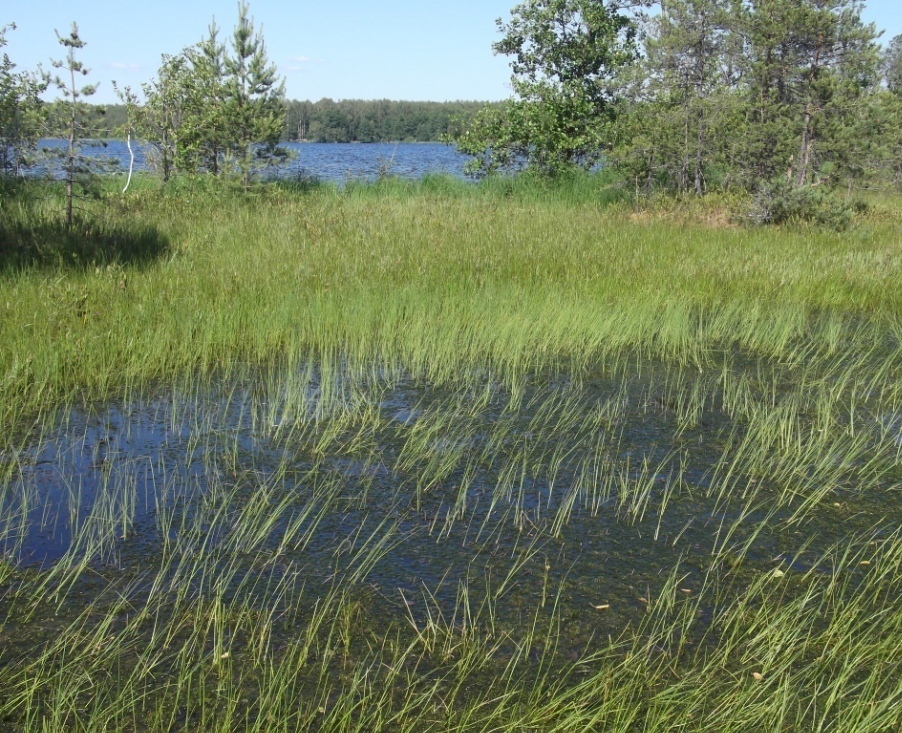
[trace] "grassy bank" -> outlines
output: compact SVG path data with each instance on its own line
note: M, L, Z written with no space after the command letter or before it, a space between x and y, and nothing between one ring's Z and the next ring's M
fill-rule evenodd
M749 229L722 215L726 205L679 203L638 210L618 191L588 177L554 189L516 179L473 188L450 180L239 192L184 182L164 191L145 181L129 194L89 203L88 225L65 236L53 198L3 199L3 270L0 281L0 516L0 725L10 730L377 731L891 731L902 726L902 686L895 668L902 651L902 535L902 299L898 201L878 199L844 235L806 227Z
M249 196L199 189L147 190L88 204L86 238L59 249L57 202L44 200L15 212L16 202L5 204L4 216L20 226L17 241L5 243L7 272L0 279L2 424L10 425L9 410L50 404L74 390L103 394L105 390L207 371L235 362L257 363L326 354L396 363L437 376L488 361L517 372L563 356L591 362L601 352L628 346L700 361L707 350L739 343L777 355L805 340L822 343L821 329L836 334L837 322L851 319L888 337L898 333L902 301L897 212L885 206L843 236L817 229L750 229L693 223L689 215L675 222L636 212L626 204L609 205L585 187L555 195L516 185L480 192L441 179L418 186L396 183L346 190L316 189L302 196L274 189ZM39 263L18 271L9 268L28 260Z

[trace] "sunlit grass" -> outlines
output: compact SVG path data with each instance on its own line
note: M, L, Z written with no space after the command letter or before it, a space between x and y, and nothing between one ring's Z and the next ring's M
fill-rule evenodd
M752 230L671 211L637 213L625 197L585 178L553 190L525 181L495 181L477 189L446 179L295 191L270 187L247 196L197 183L164 192L147 183L132 195L90 204L108 234L154 229L165 247L150 259L66 260L45 240L32 264L9 266L0 278L0 544L0 724L13 730L378 731L890 731L902 726L897 660L902 653L902 543L896 519L902 503L902 331L898 218L884 201L844 236L815 229ZM51 217L52 199L15 215ZM53 548L49 562L27 554Z
M866 314L876 330L892 338L899 333L901 255L893 220L841 235L818 230L712 229L701 225L630 221L630 209L598 205L591 197L546 201L525 195L434 195L425 184L402 195L361 190L318 189L301 197L272 189L247 198L226 193L138 191L134 196L96 203L94 215L117 231L156 229L167 248L154 260L132 266L101 262L60 269L48 266L5 275L0 282L0 366L2 403L37 405L74 389L99 391L212 369L237 361L260 363L290 355L342 353L353 358L384 360L447 375L465 365L493 360L516 371L564 355L591 361L601 352L629 345L692 360L703 358L705 349L737 342L775 354L809 333L821 314L833 319L834 339L843 332L836 320Z

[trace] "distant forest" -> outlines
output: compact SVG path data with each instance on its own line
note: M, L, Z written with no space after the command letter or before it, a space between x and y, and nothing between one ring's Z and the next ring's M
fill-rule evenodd
M469 101L441 102L417 102L382 100L341 100L323 99L317 102L303 101L288 101L286 119L282 139L288 141L331 142L369 142L392 141L421 142L435 141L466 126L478 110L486 106L485 102ZM83 119L84 133L87 137L106 138L125 137L126 105L88 105ZM66 136L69 110L63 104L56 102L47 105L48 116L47 123L48 136Z
M323 99L317 102L287 101L287 115L284 139L320 142L436 141L460 128L465 127L476 113L487 105L483 102L467 101L445 102L415 102L380 100L350 100L336 101Z

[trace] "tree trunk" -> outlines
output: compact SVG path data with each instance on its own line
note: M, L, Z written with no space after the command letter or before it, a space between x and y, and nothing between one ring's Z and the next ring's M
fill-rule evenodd
M796 175L796 185L800 187L806 184L809 173L811 158L811 150L814 136L813 125L815 109L814 90L814 84L819 68L820 56L824 41L823 35L819 35L818 42L807 77L807 100L805 108L803 128L798 159L798 167Z
M70 112L67 161L66 166L66 231L71 233L73 223L73 207L75 164L75 140L77 120L75 99L77 94L74 70L70 64L72 102Z
M688 108L685 109L684 124L683 156L678 179L678 185L680 193L684 193L688 189L688 185L690 161L690 152L689 148L690 134L690 114ZM688 100L686 100L687 105L688 107Z
M704 137L703 124L703 113L697 114L697 123L698 127L697 134L697 146L695 160L695 177L694 182L695 192L698 197L704 195L703 154Z
M807 179L810 160L810 152L812 139L811 130L811 124L813 120L813 113L811 107L811 102L809 102L805 109L803 129L798 160L798 167L796 173L796 185L799 187L805 185Z

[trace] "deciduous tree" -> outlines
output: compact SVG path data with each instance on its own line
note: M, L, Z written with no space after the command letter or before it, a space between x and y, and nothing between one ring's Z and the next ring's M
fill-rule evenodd
M0 175L8 176L17 174L26 162L28 154L36 150L43 119L43 106L39 95L46 89L48 81L38 73L16 72L16 66L5 52L0 59ZM0 49L6 45L6 32L15 29L15 24L0 28Z
M127 108L129 126L150 148L147 155L149 163L158 170L164 182L169 180L175 169L184 120L188 112L187 106L190 95L190 85L188 61L184 54L173 56L164 56L156 79L142 85L144 99L143 104L129 87L117 91Z
M484 173L524 165L552 174L577 166L589 167L600 158L610 137L608 127L615 113L616 92L613 81L618 71L635 60L637 54L635 21L618 3L601 0L528 0L513 8L510 22L496 21L503 38L492 46L494 51L511 57L513 98L503 105L485 109L455 140L461 151L475 156L474 171Z

